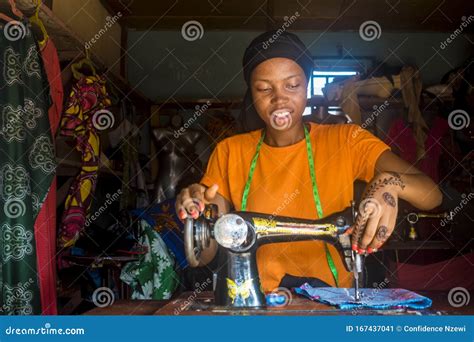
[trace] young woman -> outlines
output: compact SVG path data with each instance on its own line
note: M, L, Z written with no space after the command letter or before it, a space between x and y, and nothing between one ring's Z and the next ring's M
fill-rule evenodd
M404 199L423 211L431 209L441 204L442 196L436 184L429 178L391 152L388 146L365 130L355 125L321 125L313 123L304 124L302 118L307 99L307 85L312 73L313 61L305 46L296 35L285 32L281 34L275 31L265 33L254 39L246 50L243 61L243 71L252 101L245 110L259 116L265 124L265 128L227 138L218 144L211 156L204 176L199 184L194 184L182 190L177 198L176 209L182 221L189 215L196 219L207 203L214 203L218 205L220 213L243 210L308 219L317 219L347 208L353 198L353 183L357 178L368 183L362 202L357 222L351 230L353 249L361 253L371 253L380 248L394 230L399 198ZM268 244L259 248L257 255L258 266L263 289L268 292L279 286L281 280L286 274L298 277L317 278L332 286L351 287L353 278L345 269L336 249L319 241ZM212 258L215 253L211 248L203 258L203 264Z

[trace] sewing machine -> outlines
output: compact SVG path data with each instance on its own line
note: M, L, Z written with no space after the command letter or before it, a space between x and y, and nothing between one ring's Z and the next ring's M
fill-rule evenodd
M266 304L265 295L261 288L256 259L256 253L259 246L269 243L287 242L309 240L320 240L334 245L340 254L346 269L354 274L354 300L360 300L359 287L362 282L362 274L364 257L351 250L350 235L344 234L354 221L356 213L354 203L349 208L318 220L307 220L250 212L236 212L225 214L218 218L217 205L207 205L202 215L196 219L188 218L185 223L184 240L186 256L190 266L195 267L200 266L200 254L211 245L211 238L218 243L218 267L214 275L214 299L215 305L231 308L264 308Z

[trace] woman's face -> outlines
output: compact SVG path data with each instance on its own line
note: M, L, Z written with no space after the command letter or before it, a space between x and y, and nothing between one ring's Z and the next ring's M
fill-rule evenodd
M258 65L253 71L251 77L251 90L255 108L259 115L263 120L268 128L281 131L286 130L301 124L302 120L302 115L306 106L307 100L307 81L303 70L297 63L290 59L284 58L273 58L265 61Z

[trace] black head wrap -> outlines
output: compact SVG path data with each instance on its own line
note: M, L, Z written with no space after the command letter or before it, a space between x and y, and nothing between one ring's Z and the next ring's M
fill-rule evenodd
M294 34L285 31L281 32L275 30L263 33L254 39L249 45L244 53L243 62L243 75L248 88L245 95L239 121L242 131L249 131L265 127L264 123L258 115L253 104L250 87L250 80L252 72L260 63L272 58L288 58L300 65L309 81L312 74L313 62L311 55L302 41Z

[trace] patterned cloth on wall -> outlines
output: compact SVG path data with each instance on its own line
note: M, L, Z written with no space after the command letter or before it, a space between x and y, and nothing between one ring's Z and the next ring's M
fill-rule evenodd
M48 111L50 104L49 89L38 48L27 22L18 25L21 34L14 37L7 34L0 34L1 69L0 80L0 200L0 225L1 229L0 238L1 263L0 276L0 306L2 314L14 315L41 314L41 302L39 288L34 226L36 218L50 187L56 168L54 148L52 141Z
M71 186L66 201L59 234L60 236L59 243L61 247L68 247L74 245L83 229L92 200L97 181L100 156L100 143L98 131L104 128L104 122L111 121L111 113L104 109L111 104L105 85L105 79L98 75L80 78L72 89L61 122L61 135L72 136L76 139L76 150L81 153L82 163L81 171Z
M169 299L176 288L178 278L174 269L174 260L160 236L144 219L139 222L140 228L140 237L139 242L148 248L147 254L140 255L140 260L135 262L130 262L123 267L120 278L132 288L132 299L152 299L156 300Z

